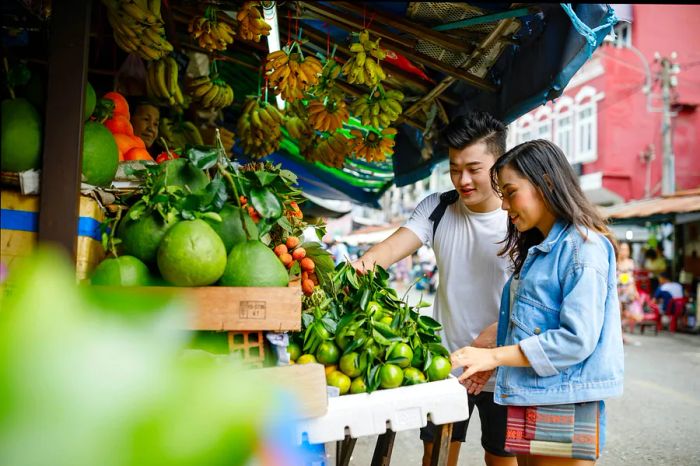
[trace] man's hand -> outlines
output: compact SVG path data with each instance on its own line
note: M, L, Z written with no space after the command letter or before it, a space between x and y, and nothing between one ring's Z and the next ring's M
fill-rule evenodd
M355 269L358 273L363 274L370 270L374 269L375 261L373 260L365 254L365 255L354 261L350 263Z
M474 374L468 378L464 380L460 381L464 386L467 390L468 394L474 395L478 395L484 388L494 371L495 370L486 371L478 372Z
M471 346L479 348L496 348L497 332L498 323L497 322L491 325L490 325L483 330L473 341Z

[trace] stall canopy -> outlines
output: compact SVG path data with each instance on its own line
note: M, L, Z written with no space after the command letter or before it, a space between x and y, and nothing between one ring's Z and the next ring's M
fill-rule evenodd
M285 141L280 150L267 158L297 172L303 190L317 197L347 201L376 207L378 199L393 184L403 186L425 178L436 164L447 157L447 151L436 143L438 131L449 119L474 109L485 110L508 123L534 108L558 97L576 72L611 31L616 19L612 8L606 4L528 4L407 2L277 2L277 22L282 45L295 37L302 37L304 52L324 56L335 49L335 57L341 64L347 60L351 34L364 28L381 37L381 45L389 52L385 66L390 76L386 86L402 90L406 96L393 158L379 164L348 159L343 168L332 168L305 160L292 140ZM219 69L239 97L258 92L260 59L266 51L266 44L245 44L253 48L233 47ZM367 91L341 81L342 90L354 97ZM234 124L237 117L235 106L225 120ZM176 11L184 21L192 11L181 8Z
M682 223L700 220L700 188L674 193L676 194L645 200L640 200L601 209L603 215L613 223L619 224L652 221L658 222L669 221L676 223Z

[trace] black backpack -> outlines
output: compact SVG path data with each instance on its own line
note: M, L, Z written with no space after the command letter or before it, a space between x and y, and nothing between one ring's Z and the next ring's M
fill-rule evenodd
M452 190L440 194L440 199L439 203L432 212L429 217L430 220L433 221L433 241L439 223L444 215L448 206L455 203L459 198L459 194L457 190Z

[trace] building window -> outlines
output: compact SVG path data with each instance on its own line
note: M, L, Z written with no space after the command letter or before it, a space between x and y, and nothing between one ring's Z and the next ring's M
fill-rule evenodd
M536 125L535 123L536 132L535 139L544 139L552 142L552 111L549 106L545 106L538 111L535 115Z
M533 123L534 123L533 118L530 114L526 114L521 117L518 121L517 128L517 132L516 143L519 144L535 139L534 127Z
M619 21L614 27L614 31L616 36L613 43L615 47L621 48L632 47L632 27L631 23L623 21Z
M595 89L589 86L585 86L577 95L575 99L576 104L575 141L575 155L574 159L575 163L585 163L597 160L597 106L596 93Z

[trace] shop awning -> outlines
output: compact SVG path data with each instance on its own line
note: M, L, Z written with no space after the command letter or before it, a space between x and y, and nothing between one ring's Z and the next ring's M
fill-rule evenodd
M700 219L700 189L677 192L676 194L647 200L634 201L627 203L599 209L612 223L637 223L641 221L671 221L678 217L689 219L693 217Z
M447 157L446 150L434 144L435 136L445 121L474 109L485 110L508 123L531 110L561 95L569 81L611 30L616 19L612 8L607 4L538 4L419 2L278 2L278 20L282 42L297 33L303 38L306 52L324 55L336 45L342 63L342 49L350 44L352 32L359 32L363 26L382 37L381 45L397 54L398 60L389 65L390 85L405 92L407 107L415 106L416 110L399 125L393 159L381 164L347 160L344 168L332 168L305 160L292 140L287 140L278 152L267 157L298 173L302 190L321 198L344 200L376 207L378 198L392 185L404 186L429 176L434 166ZM231 63L220 62L219 72L241 97L257 92L259 61L246 50L230 51ZM226 121L233 128L238 116L235 107L227 112ZM426 37L406 26L407 22L430 32ZM366 91L345 83L348 92ZM449 50L455 44L465 44L462 51ZM393 24L393 19L402 21L403 27ZM255 53L260 57L265 52L262 48ZM433 137L429 140L424 139L424 133Z

